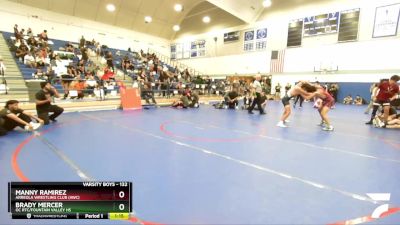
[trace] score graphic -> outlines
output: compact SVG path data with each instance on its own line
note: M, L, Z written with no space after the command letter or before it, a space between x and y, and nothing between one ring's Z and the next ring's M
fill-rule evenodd
M129 219L129 214L132 210L132 182L10 182L8 190L9 194L9 205L8 210L11 214L13 219Z

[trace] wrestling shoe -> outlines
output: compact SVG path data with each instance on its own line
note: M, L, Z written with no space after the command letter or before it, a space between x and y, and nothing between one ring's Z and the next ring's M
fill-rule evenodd
M377 127L381 128L385 126L385 123L383 122L378 118L376 118L376 127Z
M378 127L378 123L376 118L375 117L372 121L372 125L375 127Z
M42 124L38 123L30 122L29 124L31 125L32 129L27 125L23 128L27 131L33 131L38 129L41 125Z
M327 131L333 131L334 129L334 128L331 124L330 126L326 126L322 128L322 130Z
M285 122L282 121L278 122L278 124L276 126L284 128L288 127L283 123Z

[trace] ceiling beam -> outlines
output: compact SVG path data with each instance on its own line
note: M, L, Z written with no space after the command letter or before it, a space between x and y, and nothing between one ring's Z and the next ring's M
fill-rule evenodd
M243 1L221 0L206 0L209 2L234 16L247 23L252 23L259 14L261 9L260 8L261 2L256 5L252 6L251 3L253 1L247 1L249 0ZM245 4L243 3L246 2Z

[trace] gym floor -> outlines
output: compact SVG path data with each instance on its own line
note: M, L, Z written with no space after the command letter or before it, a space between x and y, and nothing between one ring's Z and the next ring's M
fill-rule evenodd
M115 224L115 221L61 221L49 220L32 221L11 220L7 212L7 181L76 181L89 180L112 181L132 181L135 216L130 222L145 224L152 222L162 224L344 224L347 220L347 224L400 224L400 142L398 130L379 129L363 124L370 116L363 114L364 107L339 105L329 113L335 132L325 132L317 125L320 121L317 111L307 102L302 109L294 108L289 128L275 127L284 108L279 102L268 102L267 115L248 115L247 111L218 109L205 105L195 109L151 108L147 110L127 111L105 111L68 113L61 116L58 122L42 128L35 134L19 131L15 131L0 139L0 224ZM366 193L391 193L389 202L374 202ZM369 216L381 204L389 204L390 210L378 219L374 219ZM130 224L124 220L117 224Z

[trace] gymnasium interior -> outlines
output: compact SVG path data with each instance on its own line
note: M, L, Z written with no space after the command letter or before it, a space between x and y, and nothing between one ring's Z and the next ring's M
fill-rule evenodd
M400 224L400 97L399 86L400 64L398 58L400 50L400 0L72 0L0 0L0 225L35 224L137 224L144 225L167 224L197 225L278 224L282 225L309 224L342 225L368 224L393 225ZM126 202L108 199L95 187L89 188L81 185L106 185L107 181L122 187L112 189L112 196L128 184L129 196L120 195ZM61 200L59 192L50 198L48 194L30 196L24 195L18 190L67 190L68 200ZM39 205L48 202L48 213ZM50 211L63 204L62 211ZM80 189L67 189L79 183Z

